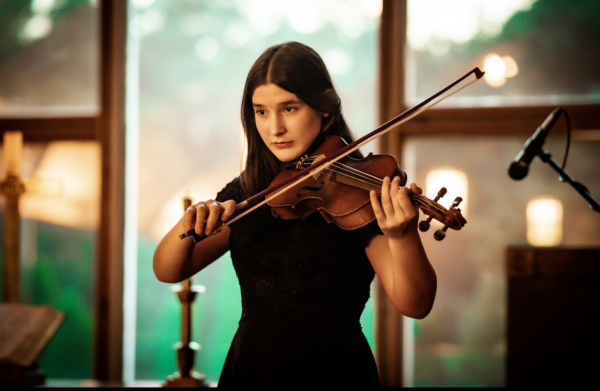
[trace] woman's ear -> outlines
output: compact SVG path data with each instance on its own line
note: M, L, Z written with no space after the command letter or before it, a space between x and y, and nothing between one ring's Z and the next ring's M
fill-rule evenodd
M333 89L327 89L325 92L325 93L329 98L333 97L335 93ZM331 114L327 113L321 113L322 117L326 118L327 117Z

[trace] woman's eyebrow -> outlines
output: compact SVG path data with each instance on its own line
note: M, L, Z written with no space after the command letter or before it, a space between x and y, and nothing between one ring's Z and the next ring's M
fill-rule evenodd
M290 101L286 101L279 104L281 106L292 104L298 104L302 103L301 101L293 100L288 100Z
M302 102L298 100L289 100L287 101L278 103L278 106L285 106L291 104L301 104ZM256 108L262 108L266 106L260 103L253 103L253 107Z

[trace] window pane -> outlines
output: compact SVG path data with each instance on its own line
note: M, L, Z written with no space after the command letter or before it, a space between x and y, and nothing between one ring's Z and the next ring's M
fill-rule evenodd
M100 148L96 142L53 142L48 144L25 144L23 154L23 177L27 191L36 190L37 194L25 193L20 199L21 231L21 301L26 304L47 305L66 314L66 318L40 357L39 365L49 378L70 379L88 379L92 377L93 279L94 244L99 215L100 163ZM5 199L0 197L0 237L4 237ZM3 259L4 239L0 243L0 263ZM35 188L27 184L33 177L37 180ZM56 181L60 181L59 193L56 192Z
M442 0L408 0L408 54L407 93L410 103L416 103L424 99L476 66L487 72L483 80L478 82L441 104L447 106L473 106L528 105L600 102L600 51L592 49L597 47L597 22L600 17L600 3L594 0L580 1L575 4L563 1L549 0L530 0L496 1L476 0L457 2L450 2Z
M85 115L95 115L98 110L98 63L99 59L98 10L95 0L71 0L67 1L51 0L0 0L0 117L78 116Z
M598 247L600 243L600 221L596 213L589 208L587 202L569 185L558 180L558 174L536 157L532 163L527 177L520 181L514 181L507 175L507 167L521 149L526 137L518 136L494 137L489 136L451 137L410 136L405 145L403 166L411 179L422 185L429 198L434 196L440 188L426 189L427 175L434 169L458 170L466 174L468 186L466 194L458 194L468 206L465 227L459 231L448 230L446 238L441 243L434 240L433 233L442 226L436 221L427 232L421 234L428 256L435 268L438 278L438 289L435 306L427 318L415 322L414 386L503 386L506 349L506 293L505 250L509 245L527 245L527 205L531 199L552 197L562 202L563 214L561 247ZM586 185L597 200L600 196L600 160L598 156L600 141L574 140L572 144L566 169L575 179ZM565 135L550 134L544 147L561 162L565 146ZM457 186L457 181L448 180L444 185L450 194ZM455 195L448 194L439 202L448 208Z
M191 1L177 0L130 1L136 9L128 30L139 38L140 54L139 224L138 313L136 365L136 379L163 378L176 370L173 343L179 340L179 304L166 285L157 282L152 272L152 255L157 243L182 215L182 198L188 193L196 201L213 198L222 187L240 173L243 145L243 134L239 113L245 78L252 64L267 47L277 43L293 40L303 42L317 50L326 61L342 100L346 119L357 136L365 134L376 126L376 42L382 1L312 1L292 2L270 1ZM225 357L241 315L239 285L228 254L197 276L196 283L207 286L207 291L197 300L195 308L194 339L203 346L197 357L198 368L212 381L218 380ZM365 334L372 342L373 312L370 301L363 317Z

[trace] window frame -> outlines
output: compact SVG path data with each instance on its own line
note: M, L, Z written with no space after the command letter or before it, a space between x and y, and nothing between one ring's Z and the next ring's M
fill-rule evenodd
M408 136L419 134L433 137L448 135L478 136L483 134L494 135L522 135L524 143L556 106L533 105L524 107L446 108L434 108L426 111L382 137L380 152L394 155L401 163L403 147ZM379 46L379 119L382 124L408 109L405 93L406 80L407 24L407 0L383 0ZM412 368L406 342L403 317L393 306L386 294L380 282L376 280L374 294L376 299L375 306L375 351L382 387L396 387L409 386ZM587 105L561 105L569 112L574 139L596 140L600 138L600 103ZM557 126L556 132L566 133L566 129Z
M100 55L99 113L95 116L59 117L0 118L0 137L7 131L22 130L24 142L47 142L61 140L78 140L97 141L101 147L101 183L100 220L96 235L94 265L93 372L94 379L105 381L123 381L123 317L124 263L125 135L125 78L127 10L127 1L98 0L100 26L98 35Z

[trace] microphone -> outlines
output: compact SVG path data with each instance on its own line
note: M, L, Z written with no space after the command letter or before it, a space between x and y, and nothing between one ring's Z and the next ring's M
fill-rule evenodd
M532 160L536 155L542 146L548 133L559 117L563 110L561 107L557 107L537 129L535 133L526 141L522 149L513 162L509 165L508 172L510 177L515 180L521 180L528 174L529 166Z

